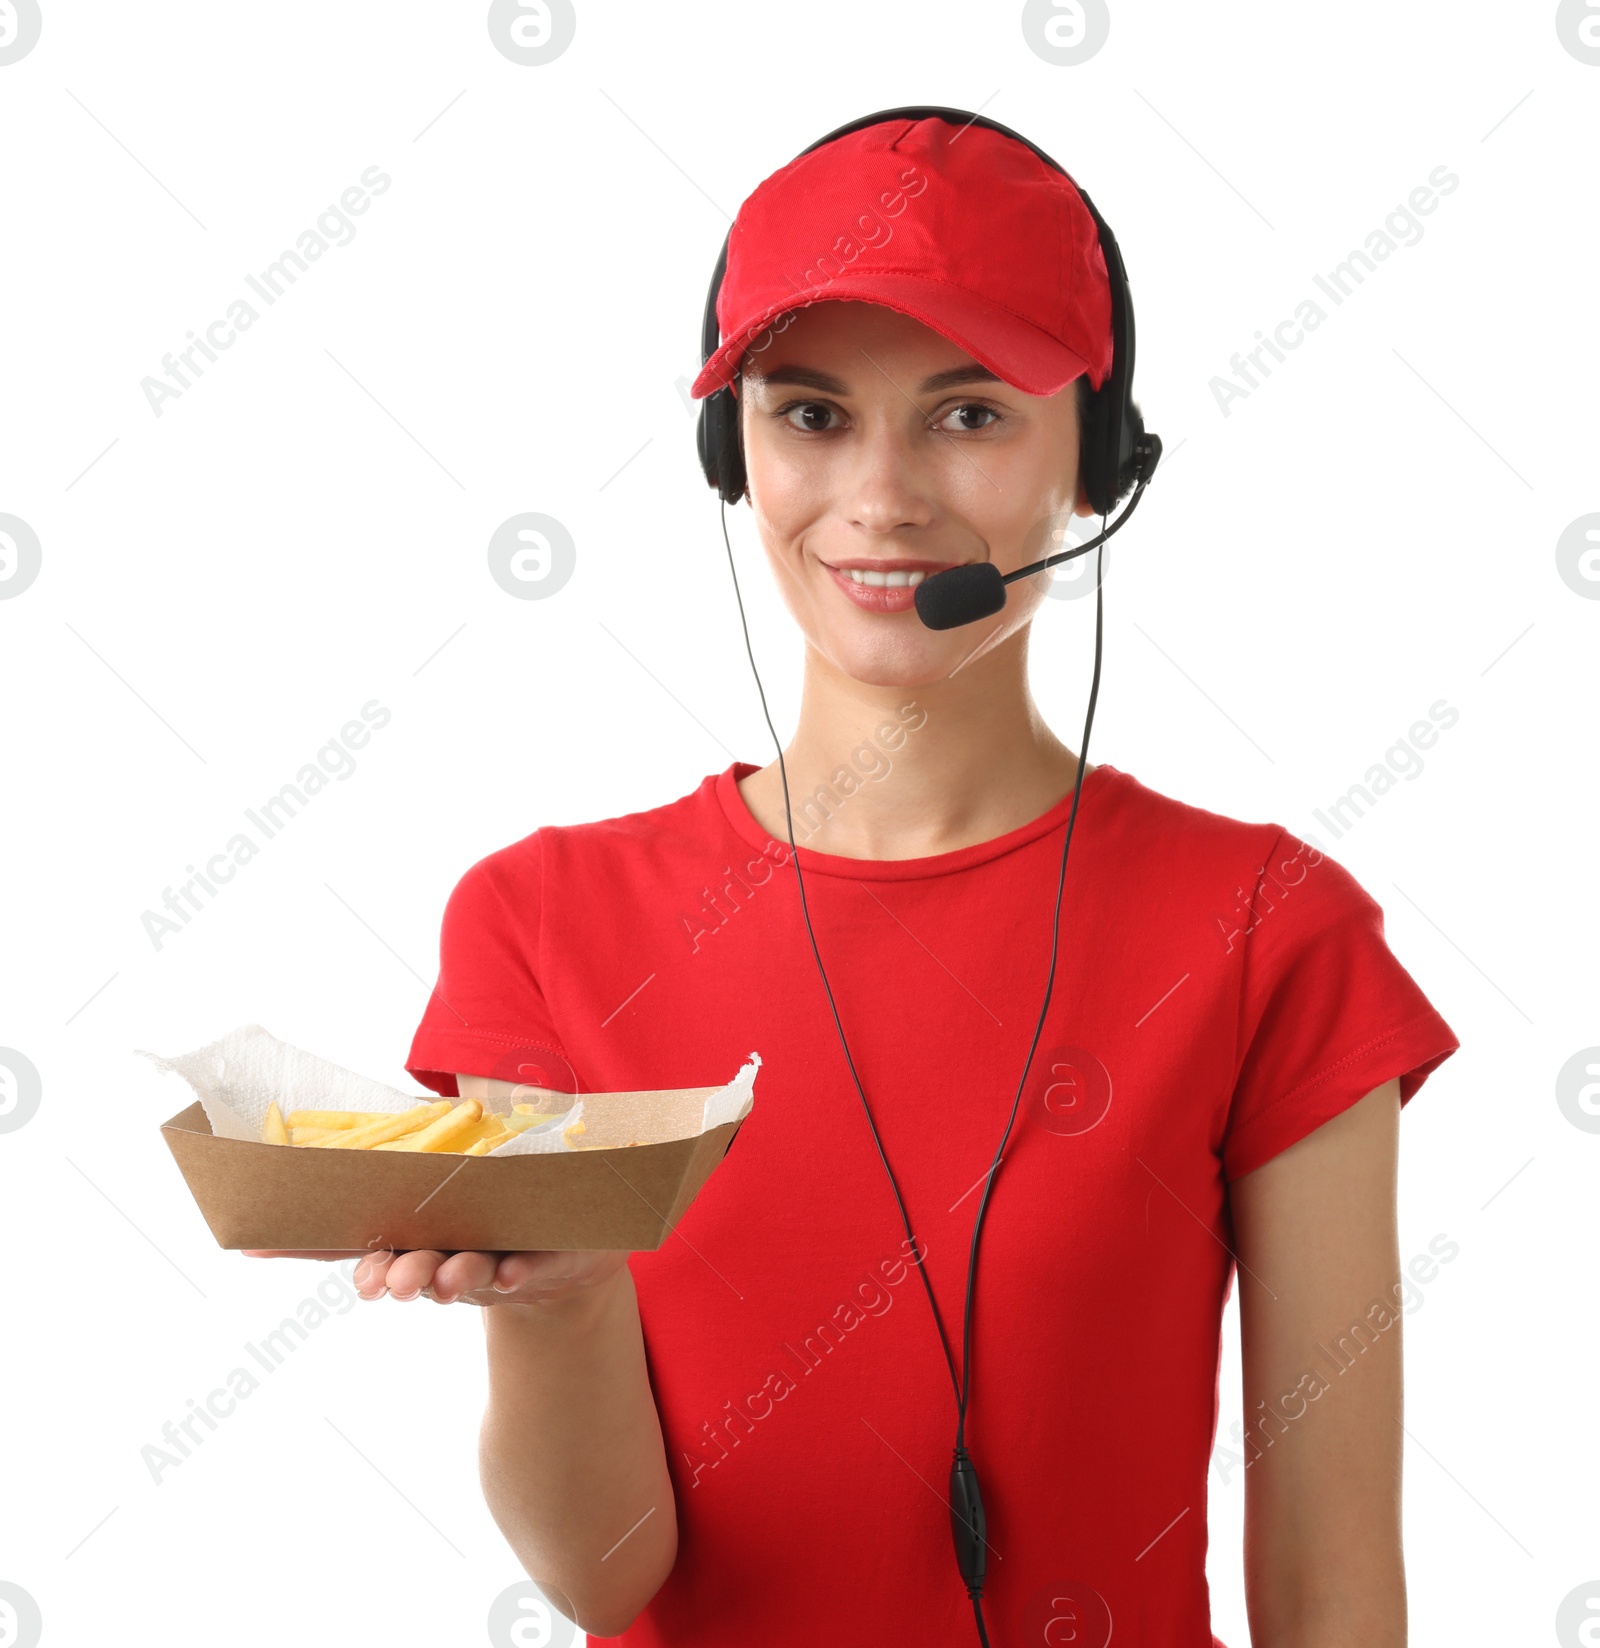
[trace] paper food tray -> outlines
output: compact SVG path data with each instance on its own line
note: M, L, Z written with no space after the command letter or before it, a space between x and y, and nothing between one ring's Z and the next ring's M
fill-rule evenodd
M730 1146L752 1104L757 1053L723 1086L574 1095L560 1120L519 1134L512 1142L483 1156L296 1147L259 1142L266 1105L274 1099L285 1116L293 1109L351 1109L398 1112L438 1096L390 1088L287 1045L254 1024L190 1053L170 1058L143 1052L158 1068L182 1075L199 1097L161 1126L163 1135L209 1228L222 1248L365 1250L426 1248L497 1251L594 1249L656 1250L663 1243ZM504 1099L486 1102L486 1109L509 1110ZM581 1135L566 1132L581 1117Z

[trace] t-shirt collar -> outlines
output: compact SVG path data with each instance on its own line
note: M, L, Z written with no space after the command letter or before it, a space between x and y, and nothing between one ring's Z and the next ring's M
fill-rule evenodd
M1073 807L1071 790L1041 816L997 837L940 854L897 860L861 859L817 851L805 846L798 818L795 831L801 871L807 874L835 875L858 880L909 880L935 877L966 870L1010 853L1065 825ZM756 764L736 761L708 782L729 825L741 838L759 851L780 846L788 853L788 839L775 841L754 818L738 789L738 781L758 770ZM1093 799L1127 776L1110 763L1094 763L1082 782L1074 840L1081 833Z

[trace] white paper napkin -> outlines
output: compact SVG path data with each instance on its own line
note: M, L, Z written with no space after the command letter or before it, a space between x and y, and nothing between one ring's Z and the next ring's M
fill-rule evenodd
M239 1027L210 1045L169 1058L140 1049L133 1050L163 1070L179 1073L198 1094L214 1136L260 1143L268 1105L275 1101L284 1116L297 1109L335 1109L399 1113L438 1098L432 1093L405 1093L278 1040L258 1024ZM555 1119L521 1131L487 1155L567 1152L572 1148L563 1135L582 1116L583 1100L575 1095L569 1108ZM761 1058L754 1052L732 1081L704 1101L701 1131L747 1115L753 1104L753 1082ZM509 1114L509 1100L489 1100L485 1108Z

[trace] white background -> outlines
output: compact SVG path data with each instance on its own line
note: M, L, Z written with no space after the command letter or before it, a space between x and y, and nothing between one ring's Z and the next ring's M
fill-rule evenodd
M1091 754L1188 803L1313 836L1381 901L1391 945L1464 1041L1404 1114L1401 1260L1443 1232L1461 1246L1406 1320L1405 1525L1414 1642L1549 1641L1561 1599L1598 1580L1592 1302L1600 1141L1557 1106L1556 1072L1596 1041L1595 663L1600 607L1557 575L1557 537L1596 509L1593 151L1600 72L1562 49L1553 8L1116 4L1106 47L1078 68L1045 63L1024 40L1018 4L580 4L575 42L552 64L519 67L492 46L483 5L45 5L38 46L0 72L0 510L26 520L43 545L37 581L0 607L5 794L0 1039L39 1068L43 1105L0 1143L5 1461L0 1574L39 1602L48 1643L479 1643L492 1599L523 1576L481 1503L474 1454L484 1375L478 1312L385 1302L336 1313L158 1486L140 1456L333 1269L247 1260L214 1247L157 1130L190 1096L131 1052L188 1050L244 1022L395 1085L431 982L444 897L468 864L538 827L657 806L738 759L771 760L681 381L695 373L704 290L730 215L763 177L843 120L905 102L982 107L1072 169L1117 231L1137 298L1139 399L1168 456L1111 561L1104 674ZM155 948L140 919L374 698L393 713L359 758L177 935ZM374 164L393 182L334 249L157 418L139 385ZM1460 186L1258 391L1221 413L1211 385L1442 164ZM1047 602L1034 645L1036 696L1061 737L1077 748L1092 658L1093 599ZM576 541L576 573L552 599L513 600L487 574L490 532L527 510L558 517ZM800 642L763 576L747 512L728 512L779 730L793 724ZM1315 820L1443 698L1460 716L1407 778L1337 840ZM1242 1648L1241 1472L1210 1490L1215 1630ZM1221 1439L1240 1402L1234 1308L1229 1306ZM283 1541L290 1527L336 1536L316 1554Z

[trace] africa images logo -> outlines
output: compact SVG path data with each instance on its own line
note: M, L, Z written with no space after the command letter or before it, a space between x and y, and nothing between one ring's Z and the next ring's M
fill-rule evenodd
M178 888L165 887L160 910L146 908L141 914L141 925L157 952L168 937L180 934L234 876L263 850L264 844L282 832L331 781L346 781L358 769L355 752L366 747L375 731L385 728L392 718L391 711L374 698L361 707L359 720L351 719L318 750L315 761L303 764L295 778L259 804L259 808L244 808L244 816L262 838L259 845L248 831L236 833L200 867L190 862Z
M302 276L332 248L348 246L358 233L352 218L370 209L371 199L386 193L391 185L390 177L374 165L365 169L358 183L344 190L337 205L330 202L312 225L300 234L293 249L285 249L258 274L246 273L244 282L265 308L274 305ZM189 329L188 344L162 356L163 379L146 375L140 385L155 417L162 417L165 401L179 399L206 372L200 358L213 364L261 317L248 296L240 295L228 307L225 314L205 327L203 336Z
M0 68L16 63L27 56L38 42L42 29L42 16L37 0L0 0ZM0 1637L0 1648L10 1648L10 1638Z
M876 204L859 211L827 247L797 272L789 271L785 276L796 291L806 293L802 303L768 315L746 346L745 356L757 355L769 347L775 337L792 323L799 307L818 300L818 289L825 288L849 270L863 255L887 245L893 237L893 225L887 220L903 214L910 200L924 193L929 183L926 175L913 163L900 168L893 187L880 191Z
M1405 205L1395 204L1380 226L1367 233L1362 247L1354 248L1325 275L1319 272L1311 276L1315 287L1335 307L1340 306L1401 248L1415 246L1425 235L1421 218L1436 212L1442 199L1459 188L1459 178L1442 164L1435 167L1424 184L1412 189ZM1229 367L1234 376L1214 375L1209 384L1222 417L1230 417L1233 401L1248 399L1272 373L1271 360L1281 363L1329 318L1314 294L1301 298L1292 315L1276 324L1270 336L1257 329L1257 346L1233 354Z

